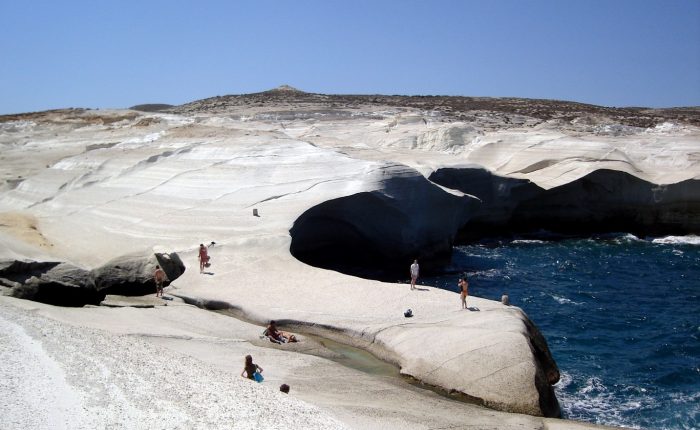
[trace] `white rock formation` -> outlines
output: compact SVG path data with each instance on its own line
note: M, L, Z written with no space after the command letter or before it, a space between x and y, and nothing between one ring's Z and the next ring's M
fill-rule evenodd
M350 206L332 206L334 222L323 224L327 231L357 232L364 239L382 242L372 251L384 255L394 247L402 257L420 252L428 258L443 257L477 199L426 180L438 168L479 165L500 175L529 180L544 189L566 184L602 168L625 172L660 185L700 178L700 130L690 125L663 125L650 129L589 121L585 124L537 121L527 116L511 115L506 128L503 117L486 113L469 120L454 121L437 112L375 104L331 109L293 105L226 107L226 100L212 99L210 109L182 115L125 111L69 111L30 116L0 123L0 174L4 182L0 187L0 259L59 259L91 270L111 259L149 247L156 251L177 251L189 269L174 283L178 295L192 302L233 307L251 321L279 320L366 348L401 367L402 372L429 384L460 392L476 402L498 409L537 415L555 413L549 385L559 377L547 356L526 316L519 309L473 297L470 302L479 312L460 311L458 294L430 288L410 292L407 285L375 282L308 266L290 255L290 229L310 211L317 221L329 212L312 212L332 201L368 201L377 211L342 212ZM214 241L210 274L198 274L196 251L199 244ZM314 250L330 236L314 236L313 222L306 227L302 248ZM402 315L407 307L416 315L408 321Z

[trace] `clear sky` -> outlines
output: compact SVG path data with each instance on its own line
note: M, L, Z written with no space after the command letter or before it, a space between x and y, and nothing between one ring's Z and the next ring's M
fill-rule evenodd
M285 84L310 92L333 94L375 94L505 96L567 100L610 106L700 106L700 0L343 0L251 0L247 1L113 0L58 1L0 0L0 113L15 113L65 107L116 108L145 103L179 104L207 97L263 91Z

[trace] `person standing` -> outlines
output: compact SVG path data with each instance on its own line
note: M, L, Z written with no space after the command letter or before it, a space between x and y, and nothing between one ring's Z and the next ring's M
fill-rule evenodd
M154 278L156 286L156 297L163 297L163 286L166 279L166 275L162 268L157 264L154 273Z
M411 290L415 289L415 285L419 275L419 265L416 258L413 263L410 267L411 285Z
M209 260L208 252L207 247L202 244L200 244L199 251L199 257L198 255L200 266L200 273L203 273L205 267Z
M458 285L460 289L460 295L462 307L462 309L467 309L468 285L469 286L468 282L465 276L461 278L459 278Z

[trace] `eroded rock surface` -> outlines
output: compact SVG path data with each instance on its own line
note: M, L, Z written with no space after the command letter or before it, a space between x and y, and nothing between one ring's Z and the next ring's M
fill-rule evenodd
M408 266L415 259L419 259L424 268L440 267L449 263L456 233L476 203L474 197L451 194L429 182L421 175L411 169L397 167L384 170L386 179L382 181L379 190L360 193L327 201L313 207L296 219L290 233L292 238L291 251L292 255L310 264L356 274L364 272L374 274L397 272Z
M616 232L624 231L639 235L700 234L700 180L690 179L669 185L659 185L643 180L625 172L604 169L595 171L569 183L548 189L544 189L528 180L503 177L479 168L450 168L437 170L429 177L432 181L477 197L482 204L470 213L468 221L463 228L463 238L478 238L496 234L522 234L542 230L562 234L582 234Z
M110 293L147 291L152 268L139 259L120 258L158 244L176 251L188 267L197 267L197 244L217 241L207 273L189 269L174 283L180 295L195 303L213 303L234 307L250 321L286 320L329 329L401 366L402 371L428 383L461 392L493 408L536 414L555 414L550 390L557 373L529 320L519 309L475 298L479 312L460 312L457 293L427 288L411 292L405 284L376 282L305 265L292 255L321 255L332 261L357 255L356 265L400 268L412 257L442 263L461 226L478 225L497 230L580 226L614 228L631 219L649 231L693 231L697 226L697 181L700 177L700 109L607 108L556 101L448 97L336 96L310 94L288 90L206 99L160 112L65 110L0 117L0 212L4 219L29 221L0 224L0 256L10 261L70 261L81 267L105 267L93 273L97 290ZM416 315L407 322L402 313L410 307ZM24 276L6 288L15 288L32 277ZM116 279L127 279L127 285L119 286Z

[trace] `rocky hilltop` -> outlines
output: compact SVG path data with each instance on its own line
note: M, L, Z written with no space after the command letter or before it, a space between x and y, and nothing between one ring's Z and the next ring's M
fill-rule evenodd
M308 94L286 86L262 93L216 97L156 111L71 109L0 117L0 244L0 283L6 294L51 302L53 288L66 295L77 282L90 303L100 288L136 295L151 287L144 275L164 255L172 255L178 277L171 284L181 299L202 307L227 309L254 323L276 318L289 328L359 346L400 367L402 373L483 406L510 412L556 416L559 409L552 388L560 374L543 338L521 309L474 297L475 312L460 311L456 293L428 288L411 292L405 284L367 279L381 272L401 276L415 257L426 270L449 263L451 248L457 241L504 234L522 234L543 230L564 235L625 229L639 234L700 233L700 109L607 108L560 101L430 96L365 96ZM200 275L195 254L200 243L211 243L212 269ZM125 260L133 267L134 279L115 280ZM409 320L402 315L408 307L416 314Z
M181 114L236 114L242 111L249 112L251 108L260 113L266 112L283 114L287 108L298 114L303 110L308 115L336 114L341 116L344 109L371 112L373 107L385 108L390 107L405 110L419 110L439 115L442 121L465 121L478 123L482 127L494 126L499 129L516 127L525 123L532 127L548 121L556 121L565 128L582 132L591 131L591 126L607 124L647 128L670 122L687 125L700 126L700 107L685 107L658 109L638 107L615 108L573 102L541 99L503 98L450 96L354 95L329 95L304 92L286 85L272 90L250 94L219 96L196 101L164 110Z

